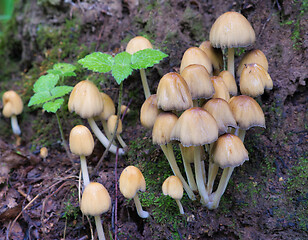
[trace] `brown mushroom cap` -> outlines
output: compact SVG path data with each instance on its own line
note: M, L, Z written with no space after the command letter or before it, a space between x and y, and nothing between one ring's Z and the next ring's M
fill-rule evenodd
M203 99L201 98L207 99L212 97L215 91L208 72L204 66L202 65L197 64L193 64L184 68L182 72L181 71L181 76L183 77L186 82L188 86L193 100L198 99Z
M22 113L23 109L23 102L19 95L14 91L13 90L9 90L4 93L2 97L3 105L3 113L4 117L9 118L13 115L18 115Z
M227 167L236 167L243 164L244 162L245 161L249 159L248 154L248 152L240 138L232 134L225 134L221 136L220 136L211 149L211 154L212 158L211 158L214 162L214 163L218 165L223 169Z
M268 61L265 55L262 51L258 49L254 49L246 53L241 60L239 64L237 72L237 76L240 76L245 64L249 64L254 63L261 65L265 70L267 73L268 71Z
M110 96L105 93L101 92L100 92L103 102L103 111L99 114L98 118L101 120L105 120L107 121L110 116L115 114L115 106L113 101Z
M122 172L119 179L119 187L122 194L123 194L125 198L130 199L134 197L139 190L141 191L145 191L146 187L146 183L144 177L141 172L137 167L131 166L127 166Z
M155 93L148 98L146 99L141 108L140 113L140 120L142 125L147 128L151 129L153 126L159 113L162 111L158 109L157 104L157 96Z
M99 115L103 110L103 102L102 97L98 89L95 85L95 84L87 80L86 80L79 82L73 89L70 95L68 104L68 108L70 112L71 112L75 111L77 114L83 118L91 118Z
M48 156L48 149L46 147L42 147L40 150L40 152L39 156L44 159Z
M257 126L265 128L265 119L264 114L261 107L259 105L254 99L248 96L244 95L238 95L240 96L235 96L230 99L229 104L230 107L234 117L237 122L239 127L244 130L247 130L252 127Z
M248 21L242 14L235 12L226 12L217 18L212 27L210 31L210 41L213 47L218 48L226 48L245 47L255 42L255 33L251 25Z
M131 53L129 54L133 54L138 51L150 48L152 49L153 47L149 40L144 37L140 36L136 36L138 37L135 37L129 41L126 48L126 52Z
M176 176L169 176L164 182L162 186L162 191L164 195L168 195L174 199L179 200L182 198L183 194L183 185L180 179Z
M211 97L214 98L221 98L227 101L229 101L230 97L230 95L226 85L223 80L222 77L218 76L212 76L211 79L213 85L215 90L215 94Z
M174 114L170 112L161 112L157 117L153 127L152 134L153 143L155 144L164 145L170 142L171 141L170 136L171 136L171 132L178 119L178 117Z
M92 135L88 128L82 125L77 125L71 130L69 138L69 143L71 152L77 155L82 156L88 156L92 154L94 147L94 140Z
M218 134L218 127L216 121L211 114L202 108L194 107L187 110L180 116L175 125L172 131L171 136L171 140L177 140L181 142L183 146L187 147L192 146L199 146L211 143L217 140Z
M213 65L214 69L218 71L219 72L221 68L222 70L223 64L223 56L221 50L217 48L213 48L213 47L210 42L211 41L205 41L200 44L199 48L205 52L210 59Z
M82 197L80 205L80 208L83 214L86 215L97 216L109 210L111 206L111 199L109 194L105 187L101 184L96 182L90 182L85 188Z
M212 75L212 63L210 59L204 51L197 47L190 47L185 51L181 61L180 72L180 73L188 66L192 64L199 64L204 66L210 75L211 73Z
M225 71L220 72L218 76L222 77L223 80L230 94L234 96L237 95L237 91L238 93L236 82L234 77L229 71L225 70Z
M158 108L160 108L165 111L173 111L171 110L180 111L185 110L193 106L192 98L189 90L188 86L183 77L178 74L174 72L171 72L164 75L161 79L158 85L157 90L157 104Z
M117 115L113 115L109 117L107 121L107 126L110 133L113 134L114 130L116 126L117 119ZM118 126L116 134L121 134L123 130L122 127L122 122L120 118L119 121Z

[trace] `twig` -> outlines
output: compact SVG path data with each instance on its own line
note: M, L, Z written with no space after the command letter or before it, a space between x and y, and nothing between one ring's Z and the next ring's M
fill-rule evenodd
M118 149L117 147L115 162L115 216L114 214L115 220L114 219L115 224L115 228L114 239L117 240L117 233L118 229L117 224L117 198L118 194L117 196L118 189L117 184L118 186L117 179L117 172L118 156Z

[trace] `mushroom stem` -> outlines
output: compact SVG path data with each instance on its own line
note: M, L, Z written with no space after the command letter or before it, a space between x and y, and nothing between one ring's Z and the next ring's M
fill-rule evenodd
M234 50L235 52L234 48L228 48L228 70L233 76L234 77L235 77L234 72Z
M198 100L199 99L194 99L193 102L193 107L199 107Z
M20 126L19 128L17 117L16 115L12 115L11 118L11 124L13 132L15 135L20 135L21 133Z
M84 182L84 187L85 187L90 183L89 176L88 172L86 159L84 155L81 155L80 158L81 167L83 180Z
M138 215L142 218L147 218L149 217L149 213L148 212L143 210L141 205L137 192L133 198L135 203L135 204Z
M108 129L107 122L106 120L101 120L101 121L103 128L104 132L105 132L108 139L110 141L112 138L111 134Z
M218 206L221 198L223 194L224 193L230 178L232 173L234 169L234 167L226 167L228 168L224 168L219 184L217 189L213 194L213 201L207 204L207 207L210 209L216 209Z
M99 240L105 240L105 237L101 221L100 216L94 216L96 227L98 235Z
M147 81L147 78L145 73L145 69L140 69L140 74L141 78L144 91L145 97L146 99L150 97L151 94L149 88Z
M183 147L180 143L180 148L183 161L183 163L187 178L188 182L189 185L192 191L197 191L197 186L194 177L192 169L189 161L188 160L184 150L184 145Z
M201 156L201 146L195 146L194 149L194 161L195 169L196 181L199 193L201 197L200 203L201 202L202 204L206 204L209 202L209 198L206 190L205 183L203 177L202 171Z
M175 176L177 176L181 181L183 185L183 187L186 192L191 200L195 200L196 199L194 194L193 192L182 175L176 161L171 143L168 143L166 147L166 145L160 145L166 157L173 172Z
M237 134L237 135L242 141L244 143L245 136L246 132L246 130L244 130L240 128L239 127Z
M117 135L116 135L118 140L120 144L123 148L126 148L127 146L123 139L122 138L118 133Z
M176 202L179 208L180 212L180 214L184 214L184 210L182 205L179 199L175 199Z
M102 143L106 149L110 142L109 141L103 133L101 132L93 118L87 118L88 122L92 130L101 143ZM115 145L111 144L109 151L115 154L116 154L117 147ZM118 153L119 155L123 155L125 153L123 149L121 148L119 148Z
M214 163L210 160L209 163L208 176L207 191L209 195L212 193L214 182L218 172L219 167L218 165Z

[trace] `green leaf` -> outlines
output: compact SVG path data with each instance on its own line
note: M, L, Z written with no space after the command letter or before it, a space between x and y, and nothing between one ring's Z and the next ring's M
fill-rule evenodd
M49 74L41 76L35 83L33 87L33 91L36 93L39 92L48 91L52 89L58 83L59 79L59 75L57 75L49 73Z
M53 99L60 97L61 97L72 91L73 87L67 86L58 86L56 87L51 90L51 94Z
M52 99L53 99L53 98L50 93L49 91L43 91L36 93L31 97L29 102L28 104L29 108L30 106L39 104L44 103Z
M149 67L151 67L155 64L159 63L162 59L168 56L168 55L158 50L152 49L145 49L137 52L132 55L132 68L137 69L145 69Z
M88 55L84 58L79 60L78 63L80 63L83 67L87 68L96 72L105 73L110 71L113 64L114 64L114 60L112 56L104 53L99 52L95 52L93 53Z
M51 101L46 103L43 105L43 109L44 109L48 112L56 113L56 112L62 105L64 101L64 99L60 98L58 99L54 100L56 101Z
M131 67L131 54L130 54L126 52L121 52L114 57L114 64L112 67L112 74L115 79L117 82L119 84L131 74L133 70Z
M67 63L56 63L58 64L54 64L53 69L56 70L60 71L63 74L69 72L73 72L77 69L76 68L74 65Z

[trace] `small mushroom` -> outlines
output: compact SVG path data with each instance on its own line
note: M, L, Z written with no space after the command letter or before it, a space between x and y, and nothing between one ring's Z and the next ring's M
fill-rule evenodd
M117 120L117 115L111 115L108 119L107 124L108 130L110 133L112 137L113 134L116 126ZM126 144L120 135L122 132L122 122L120 118L119 120L117 129L116 134L116 136L120 144L123 148L126 148L127 146Z
M48 156L48 149L46 147L42 147L40 150L40 152L39 156L45 161L47 156Z
M183 207L180 201L182 199L183 193L183 185L180 179L176 176L169 176L164 182L162 186L162 191L164 195L168 195L174 199L175 199L176 202L179 208L181 214L185 214L184 213Z

